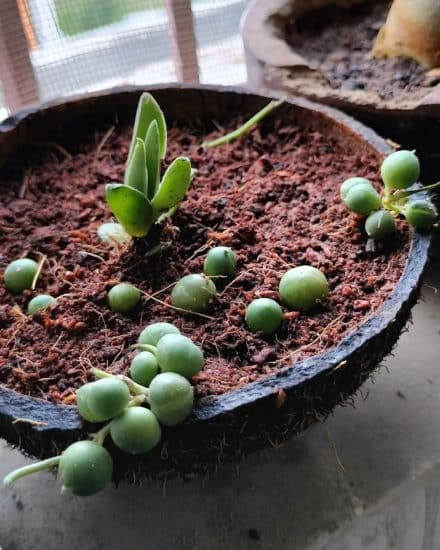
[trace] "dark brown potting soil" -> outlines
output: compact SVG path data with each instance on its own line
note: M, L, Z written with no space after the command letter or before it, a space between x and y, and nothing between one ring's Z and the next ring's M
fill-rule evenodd
M177 155L188 154L198 171L189 193L172 220L166 223L161 234L161 242L169 242L169 248L153 258L143 256L142 246L109 246L98 241L96 227L112 218L103 199L104 183L122 180L130 136L130 128L116 128L102 141L105 131L85 138L80 149L66 152L56 147L35 149L22 171L13 165L0 183L0 273L9 261L24 256L45 260L36 290L12 296L0 282L0 383L20 392L58 402L73 403L75 389L90 378L89 369L93 366L125 373L131 356L129 346L135 342L143 326L156 321L171 321L205 350L206 367L194 380L198 396L223 393L333 347L382 304L401 276L409 249L409 235L403 223L393 244L371 251L360 222L340 203L339 184L352 174L369 177L377 182L378 162L365 154L353 154L323 133L266 121L240 142L205 151L199 147L207 130L200 127L170 129L168 162ZM308 263L324 271L332 288L328 300L318 310L305 314L290 312L276 336L267 337L248 331L244 324L245 305L255 297L278 298L277 288L280 277L289 267ZM219 295L208 317L193 315L182 316L169 306L170 286L184 274L201 271L205 252L213 245L230 245L238 254L238 269L235 279L218 283ZM142 306L129 316L110 312L106 304L106 292L119 281L134 282L144 293ZM24 313L30 297L42 292L58 296L58 305L48 312L30 317ZM225 126L233 128L241 121L233 120Z
M347 8L332 6L321 8L306 14L296 20L288 22L287 27L288 42L296 51L320 70L325 76L331 88L351 91L360 90L385 100L397 100L410 97L415 100L422 98L436 85L440 83L440 77L427 76L423 68L415 61L403 58L388 59L371 57L371 50L378 32L384 23L391 3L389 0L373 0Z

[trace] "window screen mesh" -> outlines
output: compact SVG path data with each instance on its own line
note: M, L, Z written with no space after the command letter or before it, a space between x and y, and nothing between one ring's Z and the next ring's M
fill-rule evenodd
M18 7L37 87L39 100L44 101L65 96L126 84L148 84L177 81L171 52L167 13L162 0L3 0L7 3L16 2ZM245 82L246 76L242 46L239 34L239 22L247 0L192 0L192 5L201 83L236 84ZM0 87L0 119L5 115L6 103Z

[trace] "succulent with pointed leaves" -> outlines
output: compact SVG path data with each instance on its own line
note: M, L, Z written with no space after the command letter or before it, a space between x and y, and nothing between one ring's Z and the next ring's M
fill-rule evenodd
M160 165L166 154L167 140L167 131L164 115L155 99L148 93L143 93L139 101L135 121L132 140L128 156L123 183L111 183L106 185L105 198L112 212L125 231L133 237L145 237L149 232L152 225L164 217L172 215L183 199L191 183L192 173L190 160L185 157L178 157L169 165L161 180L160 175Z

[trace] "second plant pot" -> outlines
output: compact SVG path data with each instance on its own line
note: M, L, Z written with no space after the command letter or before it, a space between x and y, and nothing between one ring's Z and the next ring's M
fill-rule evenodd
M402 59L391 61L370 61L369 53L390 5L389 0L319 0L312 2L297 0L252 0L242 19L242 36L244 44L249 84L254 89L303 96L343 110L373 128L385 138L389 138L406 148L416 148L425 161L424 176L428 182L437 175L440 164L440 157L434 136L440 132L440 75L437 69L427 74L414 62Z

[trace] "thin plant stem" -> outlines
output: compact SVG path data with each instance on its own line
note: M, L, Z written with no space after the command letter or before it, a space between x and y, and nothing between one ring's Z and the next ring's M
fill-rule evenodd
M99 444L99 445L103 445L104 441L106 437L110 431L110 423L108 423L102 428L92 436L92 441Z
M35 289L39 276L40 276L43 265L47 258L47 256L46 255L42 255L38 263L38 264L37 270L34 277L32 281L31 288L33 290Z
M142 405L146 402L148 402L148 398L147 395L143 394L139 395L137 395L131 399L127 405L127 407L133 407Z
M389 211L395 215L399 214L403 214L404 212L403 208L396 203L389 194L385 194L383 198L382 199L382 205L385 209Z
M157 355L157 348L151 345L139 343L132 346L143 351L145 351L149 352L155 356Z
M273 100L249 119L241 126L235 130L221 137L211 141L205 142L202 145L203 148L211 148L228 143L241 137L248 133L252 128L275 109L284 103L284 99L277 100Z
M131 393L136 396L144 396L145 399L148 400L149 390L145 387L135 382L129 378L125 376L121 375L121 379L127 384Z
M116 378L121 380L126 383L131 393L136 396L142 395L148 398L149 393L149 389L135 382L128 377L124 375L114 375L93 367L91 370L92 374L99 379L106 378Z
M148 295L150 294L144 292L143 294L147 296L150 299L157 302L164 306L179 312L195 315L204 318L212 320L214 317L198 312L176 307L155 297L154 295Z
M107 378L114 378L115 376L100 369L93 367L91 370L92 374L96 377L100 379Z
M407 191L401 191L393 195L393 200L399 200L410 196L414 194L425 192L433 190L440 188L440 180L439 182L423 187L420 188Z
M26 476L31 475L38 472L49 469L58 465L60 460L61 456L57 456L51 458L28 465L17 469L11 472L4 477L3 482L5 486L9 486L19 479Z
M146 258L152 257L166 250L170 247L171 243L167 242L168 243L160 243L154 246L145 253L144 256Z

